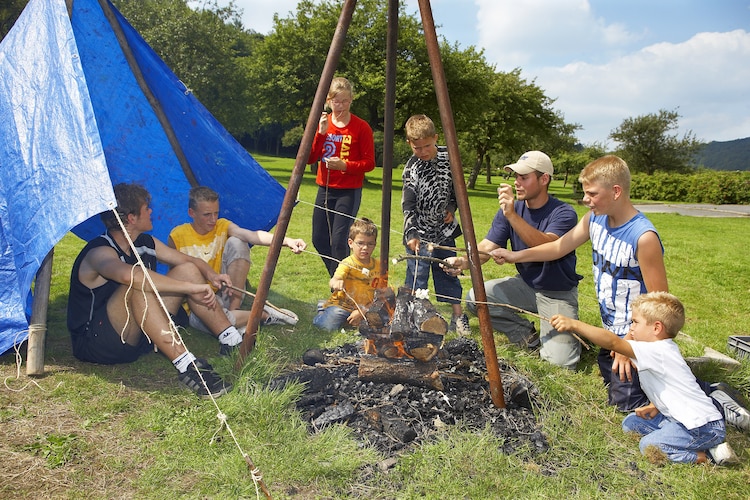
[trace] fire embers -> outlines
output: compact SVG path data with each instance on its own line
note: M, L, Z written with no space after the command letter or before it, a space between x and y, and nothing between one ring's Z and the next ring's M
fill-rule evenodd
M448 330L448 324L429 300L415 297L410 289L401 287L395 297L392 288L377 289L372 305L364 312L365 320L360 324L359 331L366 339L364 346L364 353L391 359L412 358L422 362L430 361L436 356L443 344L444 336Z
M507 454L544 452L549 446L532 409L541 404L539 392L532 382L507 364L501 363L506 408L500 409L493 405L487 386L484 353L473 339L459 338L447 342L436 357L427 364L411 360L391 361L384 358L362 355L360 346L348 344L328 350L312 349L305 353L304 362L269 383L270 388L281 388L290 382L304 383L304 391L295 405L312 432L336 424L347 425L359 439L390 457L398 455L404 449L438 436L449 426L456 425L479 432L487 429L499 438L500 451ZM409 382L364 381L358 374L365 357L370 361L386 363L405 369L410 366L417 371L425 371L433 364L445 386L438 390L422 382L426 380L413 373Z

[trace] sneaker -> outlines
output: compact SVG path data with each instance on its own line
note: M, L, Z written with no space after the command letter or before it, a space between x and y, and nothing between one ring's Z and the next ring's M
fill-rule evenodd
M720 466L734 464L740 462L734 451L727 442L724 442L708 450L708 455L715 464Z
M188 388L202 398L208 398L209 396L218 397L229 392L233 385L224 382L219 375L214 372L212 367L205 359L197 358L189 367L187 371L178 375L179 381Z
M532 333L532 335L525 340L525 345L528 350L533 351L540 348L541 344L539 334L535 329Z
M466 314L462 314L459 316L453 316L451 322L450 327L450 331L455 331L461 337L467 337L471 335L471 331L468 318Z
M265 305L264 310L269 316L263 321L263 325L272 325L281 324L296 325L298 321L298 316L292 311L285 309L275 309Z
M750 412L734 397L730 393L735 391L727 388L725 384L714 384L722 389L717 389L710 393L710 397L721 405L726 423L730 424L739 429L746 432L750 431Z
M241 344L242 343L235 345L222 344L220 343L219 355L222 356L229 356L239 348Z

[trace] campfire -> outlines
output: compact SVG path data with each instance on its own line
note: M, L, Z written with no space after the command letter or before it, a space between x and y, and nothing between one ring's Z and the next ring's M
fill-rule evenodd
M501 367L507 408L494 407L489 393L484 355L474 339L460 338L445 343L448 324L428 299L415 296L409 289L401 288L397 295L390 289L378 289L375 301L364 313L365 318L359 329L363 339L355 345L350 343L331 350L310 349L303 357L303 362L270 383L271 388L279 388L292 381L305 384L305 390L296 405L314 432L331 424L344 423L353 429L358 437L388 456L409 446L437 435L449 426L458 424L477 431L489 428L499 437L503 452L510 453L521 447L538 451L547 450L547 443L532 411L539 393L530 381L507 365Z

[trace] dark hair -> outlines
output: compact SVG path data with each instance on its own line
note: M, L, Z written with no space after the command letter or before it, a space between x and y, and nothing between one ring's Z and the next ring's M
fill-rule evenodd
M127 222L127 216L131 214L139 215L142 207L149 204L151 200L151 196L147 190L142 186L138 184L119 183L113 187L114 192L117 202L116 210L125 225ZM116 217L111 211L106 211L101 214L101 219L108 230L121 230Z

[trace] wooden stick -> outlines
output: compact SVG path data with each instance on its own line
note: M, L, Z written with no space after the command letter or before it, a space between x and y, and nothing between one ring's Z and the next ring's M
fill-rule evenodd
M497 303L483 302L471 301L474 303L481 303L494 306L499 306L509 308L515 310L524 314L530 315L542 320L549 322L549 319L542 316L536 313L529 311L523 309L509 304L503 303ZM575 338L588 350L590 350L590 346L579 336L574 332L571 331L570 334Z
M431 257L416 255L400 255L394 258L394 263L409 259L414 260L421 260L429 262L439 263L448 268L457 269L459 267L442 259Z
M449 250L458 252L469 253L467 249L462 248L445 246L433 244L434 243L428 243L428 250L433 251L431 250L436 249ZM490 253L478 250L478 254L487 256L492 257Z
M233 290L237 291L253 298L257 297L253 293L238 287L224 283L220 291L225 288L229 288ZM267 305L278 312L284 315L293 318L295 317L293 316L283 310L272 304L266 300L265 303Z

